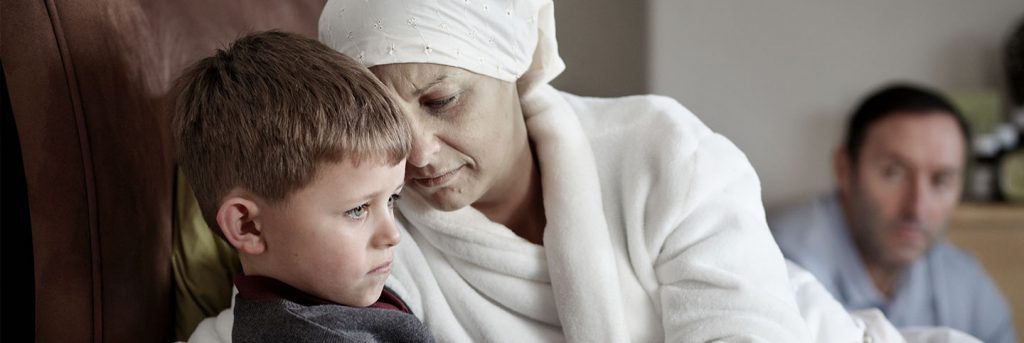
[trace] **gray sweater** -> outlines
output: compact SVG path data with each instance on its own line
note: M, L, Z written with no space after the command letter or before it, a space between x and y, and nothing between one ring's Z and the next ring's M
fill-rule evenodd
M234 309L234 324L232 332L232 341L237 343L258 342L433 342L432 336L424 324L412 315L398 297L386 289L377 303L367 308L358 308L331 303L304 293L274 279L255 276L240 276L234 281L239 290Z

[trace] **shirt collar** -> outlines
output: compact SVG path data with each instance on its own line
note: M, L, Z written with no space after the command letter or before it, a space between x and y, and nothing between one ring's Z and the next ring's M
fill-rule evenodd
M933 249L931 249L911 265L897 284L892 298L887 300L875 286L857 249L848 227L844 213L841 208L838 193L834 193L826 200L825 208L833 222L825 226L833 229L830 235L836 239L838 271L837 282L839 294L835 294L849 309L877 308L889 315L892 306L903 307L918 303L922 300L919 288L914 285L928 282L927 260Z
M240 298L246 300L269 300L284 299L304 306L325 305L341 305L334 302L309 294L271 277L255 275L237 275L234 280ZM412 313L404 302L388 288L384 288L379 299L368 307L396 310L408 313Z

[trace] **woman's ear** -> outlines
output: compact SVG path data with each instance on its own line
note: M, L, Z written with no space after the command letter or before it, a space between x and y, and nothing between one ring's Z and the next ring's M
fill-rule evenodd
M260 214L260 209L256 202L236 191L232 191L225 201L221 204L216 217L217 222L222 232L229 242L241 253L255 255L262 253L266 247L266 243L262 234L261 228L257 219Z

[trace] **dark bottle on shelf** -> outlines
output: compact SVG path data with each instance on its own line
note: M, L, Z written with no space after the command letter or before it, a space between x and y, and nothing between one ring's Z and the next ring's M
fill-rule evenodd
M1019 108L1011 114L1011 122L1002 127L1002 149L998 156L998 161L996 167L996 189L1000 199L1007 202L1024 203L1024 109Z
M968 177L965 186L965 196L967 200L978 202L990 202L998 199L997 180L997 170L999 146L999 142L994 134L982 134L975 137L972 143L973 160L970 166Z
M1007 41L1004 59L1005 63L1010 107L1011 109L1008 120L1017 131L1017 141L1015 146L1004 147L997 168L997 188L1003 199L1009 202L1024 203L1024 18L1021 19Z

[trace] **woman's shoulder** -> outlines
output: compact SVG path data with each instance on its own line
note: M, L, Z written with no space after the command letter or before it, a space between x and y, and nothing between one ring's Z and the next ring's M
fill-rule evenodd
M695 154L699 149L706 148L702 142L715 135L698 117L673 98L657 95L639 95L610 98L586 97L563 92L563 96L575 111L585 132L598 155L617 154L633 154L638 147L648 154L667 154L670 159L677 159ZM613 158L617 156L606 156Z
M639 143L662 144L669 143L678 148L695 147L700 140L713 132L694 114L673 98L657 95L639 95L609 98L585 97L563 92L564 98L576 112L584 129L591 140L616 140L627 139Z
M759 200L755 193L760 191L757 177L744 154L728 139L712 131L692 113L676 101L668 97L648 95L616 98L596 98L582 97L565 93L565 99L574 109L589 140L602 181L602 194L607 195L606 201L646 204L651 199L659 199L653 206L664 211L642 211L648 215L659 213L669 221L677 221L689 212L680 209L699 205L714 193L737 184L752 187L752 199ZM631 199L622 198L628 194L633 194L641 198Z

